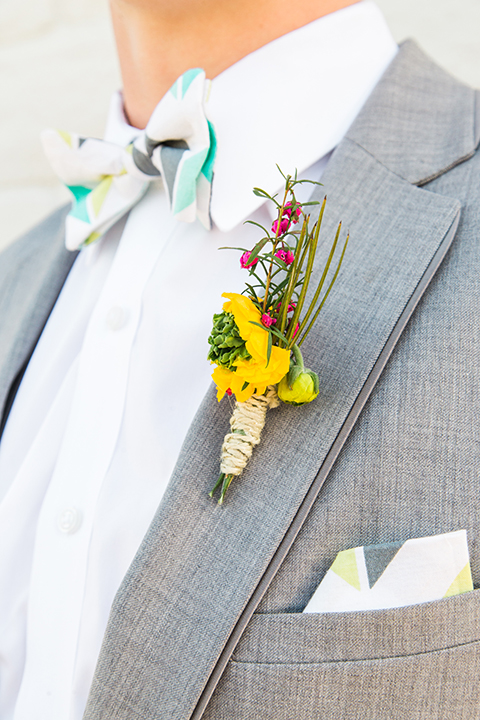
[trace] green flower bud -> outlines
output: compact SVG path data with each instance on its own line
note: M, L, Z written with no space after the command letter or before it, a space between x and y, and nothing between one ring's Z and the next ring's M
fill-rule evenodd
M208 358L211 362L231 370L236 360L247 359L251 357L246 348L246 344L240 334L232 313L224 311L222 313L214 315L212 332L208 340L210 347Z
M288 404L299 406L310 402L316 398L319 393L319 382L317 374L310 370L305 368L302 354L299 347L295 343L292 347L292 355L289 372L280 382L277 387L277 393L280 400Z
M299 373L290 386L289 381L289 377L290 373L283 378L278 385L277 389L277 393L280 400L288 404L299 406L310 402L316 398L319 394L318 383L318 376L310 370L306 370Z

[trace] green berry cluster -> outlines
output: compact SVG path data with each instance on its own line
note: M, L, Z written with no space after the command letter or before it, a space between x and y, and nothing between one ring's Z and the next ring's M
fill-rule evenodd
M241 337L232 313L224 311L213 316L213 328L208 340L210 347L208 358L211 362L231 370L234 362L238 360L248 360L252 356L247 352L245 341Z

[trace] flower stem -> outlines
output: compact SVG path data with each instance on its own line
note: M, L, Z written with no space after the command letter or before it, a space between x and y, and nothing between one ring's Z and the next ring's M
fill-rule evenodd
M292 267L290 272L290 276L287 288L283 298L283 300L279 315L281 319L281 324L280 331L283 336L285 329L287 320L288 308L290 304L293 292L294 292L299 273L300 273L304 255L301 256L301 251L303 243L307 230L307 220L304 220L299 240L297 246Z
M222 489L220 497L218 501L219 505L223 504L223 501L226 493L235 475L231 474L224 476L224 477Z
M275 237L273 243L272 254L272 258L266 280L265 290L265 294L263 306L263 313L265 313L267 308L268 295L271 278L272 271L273 267L273 259L278 242L281 224L281 217L282 219L288 193L290 189L290 176L287 176L287 182L284 197L279 214L276 232Z
M221 473L215 485L209 494L209 497L213 497L214 494L217 489L222 483L224 479L225 475L222 473Z
M303 357L299 347L295 344L294 344L291 349L295 358L296 364L297 365L301 368L303 373L305 368L304 365Z

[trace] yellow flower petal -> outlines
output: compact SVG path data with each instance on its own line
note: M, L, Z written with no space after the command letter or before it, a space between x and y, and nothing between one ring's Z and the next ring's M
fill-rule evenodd
M214 371L211 376L217 387L217 400L220 401L223 397L227 389L230 388L230 376L234 376L234 373L227 369L220 366L216 366Z
M286 349L279 348L274 346L271 352L270 362L266 365L266 360L255 361L255 359L247 360L240 360L235 364L236 370L235 374L242 377L245 381L264 385L275 384L279 382L289 371L290 357L290 352Z
M248 384L246 388L243 388L246 382L244 378L236 373L224 368L217 366L212 374L212 378L217 386L217 400L220 401L229 388L235 395L238 401L243 402L251 397L257 390L255 385Z
M235 363L235 372L222 368L217 367L212 376L218 388L217 396L220 401L227 389L231 389L240 402L247 400L254 393L263 394L268 385L276 384L289 372L290 356L290 351L276 346L271 347L270 359L267 363L268 347L268 330L251 322L261 324L261 314L254 304L248 297L235 293L225 293L221 296L228 299L223 306L224 310L233 314L241 336L246 342L246 349L252 357L247 360L240 360ZM244 388L245 383L249 384Z

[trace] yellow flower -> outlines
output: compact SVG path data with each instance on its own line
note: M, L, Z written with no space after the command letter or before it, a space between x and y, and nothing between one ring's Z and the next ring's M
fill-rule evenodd
M234 393L238 401L244 402L255 393L260 394L264 393L268 385L276 384L289 372L290 356L290 351L276 346L271 347L270 359L267 363L268 347L268 329L251 324L256 323L261 324L261 314L252 301L248 298L242 295L234 293L225 293L221 296L228 300L223 306L224 310L233 314L241 337L246 341L246 348L252 358L247 360L239 360L235 362L235 373L225 368L217 367L211 376L218 387L217 397L219 401L228 389Z

